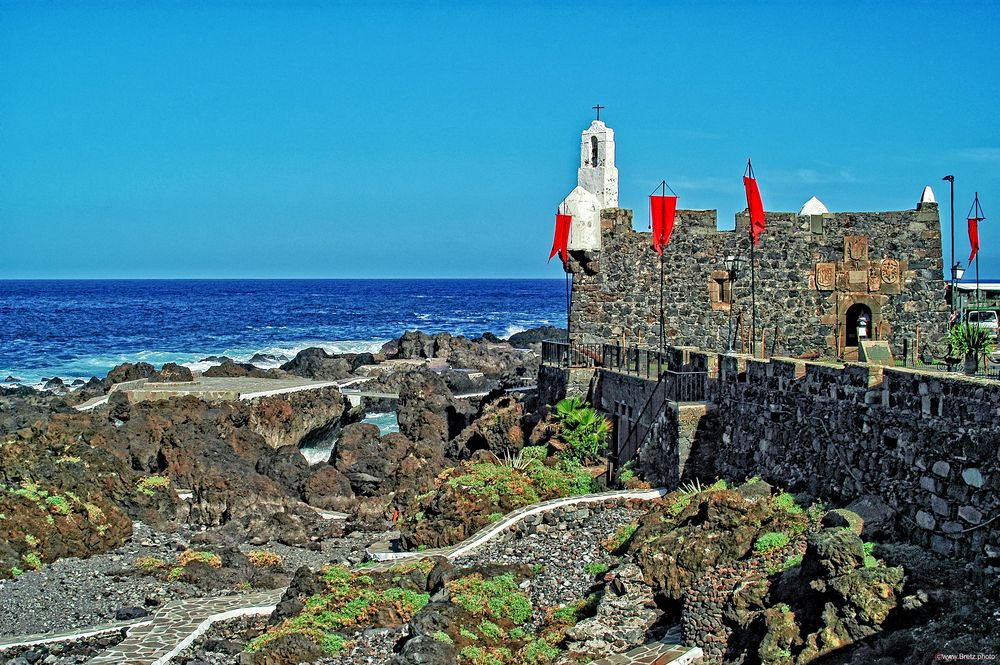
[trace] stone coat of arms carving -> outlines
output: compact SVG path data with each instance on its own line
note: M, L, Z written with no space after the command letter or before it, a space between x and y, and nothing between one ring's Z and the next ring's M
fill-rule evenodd
M836 265L833 263L818 263L816 267L816 282L818 290L830 291L834 290L835 286L836 272Z
M845 261L849 260L856 261L865 261L868 257L868 238L865 236L845 236Z
M900 275L900 266L899 261L891 258L886 258L882 260L879 273L880 272L881 281L887 284L894 284L898 283Z

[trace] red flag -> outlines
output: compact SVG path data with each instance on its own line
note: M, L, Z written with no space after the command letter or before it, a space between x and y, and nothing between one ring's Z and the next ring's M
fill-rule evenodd
M567 250L568 246L568 240L572 217L568 215L557 214L554 238L551 252L548 258L549 263L556 254L560 254L562 260L565 264L568 260Z
M757 244L759 235L765 230L765 214L761 198L756 179L751 177L743 176L744 184L746 192L747 202L751 224L751 232L754 244Z
M649 199L652 224L653 245L656 252L662 256L662 247L667 245L673 230L676 213L677 196L667 196L651 195Z
M968 220L968 229L970 244L972 250L970 256L969 261L970 265L980 248L978 229L978 222L982 218L970 217Z

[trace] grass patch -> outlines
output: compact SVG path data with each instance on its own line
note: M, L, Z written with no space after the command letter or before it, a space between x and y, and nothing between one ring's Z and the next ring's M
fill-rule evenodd
M631 523L621 527L612 535L605 540L602 544L605 550L612 554L614 554L621 550L624 545L630 540L638 528L638 523Z
M222 568L222 561L220 556L214 553L206 551L198 551L189 549L180 554L177 561L177 566L186 566L196 561L202 562L211 567L217 569Z
M137 559L134 566L142 572L149 573L167 566L166 561L153 556L145 556Z
M250 551L247 556L252 566L256 568L272 568L278 566L282 563L283 559L278 553L265 550Z
M168 477L159 475L154 475L140 479L137 484L137 489L139 493L148 496L154 496L157 491L165 490L170 487L171 482Z
M786 534L778 532L769 532L760 536L754 544L755 551L762 553L766 553L786 546L789 542L789 538Z
M341 566L330 566L320 575L324 585L323 591L306 599L301 613L285 620L249 642L245 649L254 653L284 635L299 634L316 643L328 654L334 655L343 649L344 638L336 632L364 625L383 608L392 607L402 621L409 621L429 600L429 595L396 587L383 590L376 588L372 577L361 572L352 572Z

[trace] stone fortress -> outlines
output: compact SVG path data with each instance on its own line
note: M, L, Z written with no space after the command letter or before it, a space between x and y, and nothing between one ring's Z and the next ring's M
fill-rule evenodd
M913 211L831 213L815 196L798 212L766 212L767 227L755 249L757 317L756 336L758 354L858 359L857 322L861 315L871 320L870 337L887 341L898 356L907 340L910 351L927 347L940 356L948 320L938 207L928 186ZM568 247L573 284L570 325L574 343L613 343L657 347L660 333L660 265L648 232L634 230L633 211L619 208L614 131L597 119L582 134L578 186L560 203L560 211L573 217ZM736 216L736 230L718 230L716 210L678 210L672 237L663 254L665 339L668 344L700 347L708 351L725 351L732 324L735 351L749 350L751 295L749 219L745 212ZM733 276L725 269L724 258L733 255L745 259L745 269ZM762 180L766 202L766 175Z

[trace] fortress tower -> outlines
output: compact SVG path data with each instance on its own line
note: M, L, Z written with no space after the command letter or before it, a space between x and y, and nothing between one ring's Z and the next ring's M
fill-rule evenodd
M618 172L615 166L615 152L614 131L599 119L593 121L588 129L583 131L581 137L581 158L578 173L578 186L560 203L560 211L573 217L568 246L571 251L582 250L599 250L601 246L600 211L606 208L616 208L618 204Z

